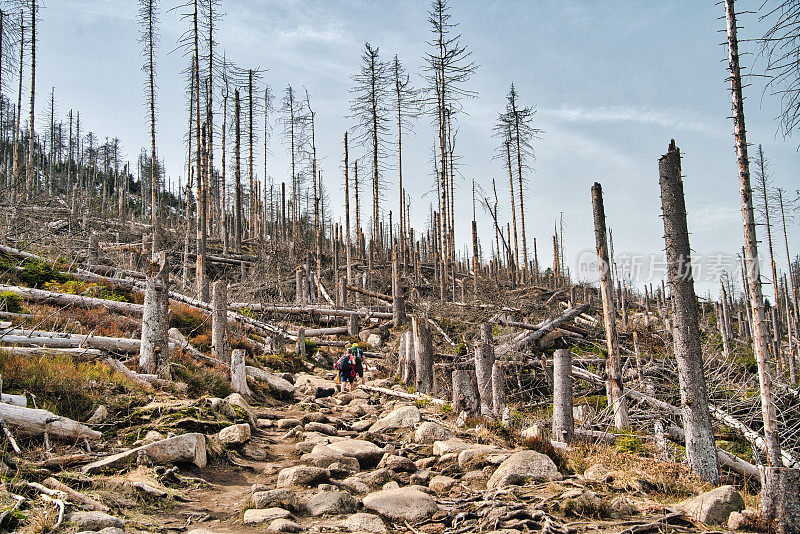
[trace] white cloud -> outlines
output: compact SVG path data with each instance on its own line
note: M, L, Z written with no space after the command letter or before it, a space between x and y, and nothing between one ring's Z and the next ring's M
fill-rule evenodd
M344 35L340 30L331 28L325 29L320 29L314 28L308 25L300 25L290 30L282 30L277 33L278 39L285 45L290 46L294 46L305 43L332 44L340 44L346 42Z
M627 106L605 106L590 108L565 105L558 108L539 108L539 113L558 119L570 122L594 123L603 122L629 122L661 127L691 131L715 137L726 135L710 123L695 119L689 117L690 111L676 109L668 110L652 108Z

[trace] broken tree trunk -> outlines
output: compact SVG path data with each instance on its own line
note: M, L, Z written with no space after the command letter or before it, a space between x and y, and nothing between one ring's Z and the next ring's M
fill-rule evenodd
M477 412L480 404L480 397L477 389L476 374L474 370L466 369L454 369L452 372L452 403L454 412L459 413L463 411L471 414Z
M572 380L571 376L572 370L572 362L571 353L564 349L559 349L554 352L553 359L553 414L552 439L566 443L571 443L574 437L573 404Z
M496 360L495 361L492 368L492 386L493 408L493 412L496 417L502 416L506 407L506 393L505 374L500 362Z
M603 310L608 358L606 369L607 378L606 383L607 393L612 403L616 428L625 429L630 427L623 385L616 327L616 317L607 242L606 223L601 185L596 182L591 189L594 215L595 234L600 278L600 286L603 304Z
M426 316L421 317L412 316L412 328L413 332L415 353L416 385L417 390L422 393L431 394L433 390L434 373L433 364L433 359L434 353L430 331L429 332Z
M139 366L145 373L156 374L160 379L170 380L170 375L168 340L167 332L168 328L167 290L169 268L166 253L162 251L155 255L149 265L146 284L142 322L142 331L139 358Z
M704 480L716 485L720 478L713 430L708 410L708 398L704 374L699 320L692 268L679 150L672 139L667 153L659 159L659 168L668 275L674 313L674 326L672 330L674 353L677 360L682 409L683 426L686 431L686 456L691 469Z
M234 392L247 396L251 395L251 392L247 384L247 378L245 362L245 349L234 349L231 354L231 386Z
M231 362L230 349L228 337L227 302L227 280L221 279L216 281L212 285L212 347L214 355L219 361L229 365Z
M37 289L5 285L0 284L0 291L9 292L16 294L26 300L61 306L75 306L85 308L102 307L114 312L126 315L138 315L142 313L143 305L116 301L104 299Z
M492 376L492 371L495 358L492 342L491 323L482 323L480 326L480 338L477 344L474 357L477 385L480 402L480 415L490 418L493 413Z
M7 424L23 434L37 436L46 433L51 437L76 441L83 438L92 439L99 439L102 434L76 421L56 415L46 410L28 408L0 402L0 418Z

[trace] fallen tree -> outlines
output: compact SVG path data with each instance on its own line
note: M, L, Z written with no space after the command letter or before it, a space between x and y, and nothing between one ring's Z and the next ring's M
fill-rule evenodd
M74 420L56 415L46 410L23 407L4 403L0 403L0 418L7 424L23 434L37 436L47 433L51 437L70 440L89 439L99 439L102 434Z

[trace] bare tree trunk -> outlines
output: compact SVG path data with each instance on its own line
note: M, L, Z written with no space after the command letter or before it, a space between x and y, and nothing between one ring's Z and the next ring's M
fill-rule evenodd
M400 326L406 319L404 298L403 297L400 276L398 266L398 251L396 246L394 250L394 255L392 263L392 300L393 326L396 328Z
M227 302L227 280L222 279L215 281L212 285L212 305L213 309L212 318L212 346L215 357L220 361L230 366L231 362L230 349L228 337Z
M169 268L166 253L160 252L148 265L142 322L142 332L139 357L139 366L145 373L156 374L163 379L170 379L170 369L168 343L168 292Z
M454 412L458 413L463 411L469 413L477 413L480 403L476 381L476 375L474 371L465 369L454 369L452 372L452 404Z
M607 392L612 402L616 428L625 429L630 427L626 402L624 394L616 328L616 315L612 291L606 232L606 225L601 185L596 182L592 188L592 195L596 243L600 276L600 286L603 304L604 321L608 356L606 367L606 384Z
M241 254L242 246L242 212L243 208L242 201L241 170L241 133L240 100L238 88L234 91L235 109L234 113L235 131L234 164L235 186L235 192L234 196L235 204L234 224L235 246L235 251Z
M480 412L482 416L489 417L493 414L492 372L495 359L494 350L492 344L491 323L481 323L480 328L480 338L477 344L474 355L475 371L480 402Z
M231 376L231 386L234 391L245 396L250 396L251 392L248 386L245 361L245 349L234 349L231 354L231 364L230 368Z
M415 353L414 336L412 331L406 331L403 336L405 340L403 360L404 364L400 378L407 385L415 384L416 372L416 364Z
M206 303L210 301L208 277L206 270L207 263L206 252L207 232L206 234L207 214L207 204L205 180L207 160L206 141L206 125L202 124L202 131L201 144L197 146L201 155L201 161L198 167L197 196L196 249L196 279L198 298L201 301Z
M680 153L673 140L670 144L668 151L659 161L662 205L670 290L675 313L672 331L674 352L677 360L682 407L682 418L686 436L686 456L691 469L703 479L713 484L718 484L720 476L717 461L717 456L712 425L708 409L708 398L704 376L698 312L691 263L691 251L689 242L683 186L681 176Z
M416 316L412 316L412 326L414 338L416 377L416 387L419 392L427 394L432 394L434 377L433 360L433 347L426 316L420 318Z
M495 361L492 367L492 374L491 378L492 382L493 412L496 418L502 416L506 407L506 391L505 374L500 361L495 360Z
M564 349L557 349L553 355L553 416L552 439L570 444L574 437L572 377L572 362L571 353Z
M734 0L725 0L726 27L727 31L733 115L737 153L745 246L747 276L749 285L749 300L752 311L753 333L753 345L758 367L761 403L768 462L770 467L781 468L783 465L778 437L778 428L773 401L771 369L768 361L767 328L765 320L763 298L758 259L758 250L753 205L742 91ZM779 510L773 497L780 495L781 477L782 469L775 469L774 476L766 475L762 481L762 513L764 517L786 525L786 518Z

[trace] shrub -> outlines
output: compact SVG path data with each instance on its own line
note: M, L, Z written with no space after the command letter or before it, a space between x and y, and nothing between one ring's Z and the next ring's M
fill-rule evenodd
M181 363L172 365L173 375L173 379L187 384L187 395L191 397L197 398L207 395L215 397L223 398L232 393L230 382L228 378L221 370L196 364L188 358L179 356L177 359Z
M37 260L28 260L23 265L23 270L18 273L18 277L22 282L31 287L38 288L44 287L49 282L54 282L63 283L67 281L67 276L54 269L47 263Z
M4 291L0 293L0 309L12 313L20 313L22 310L22 305L23 301L22 297L12 292Z
M180 303L174 302L170 304L170 326L178 329L185 335L189 336L201 332L210 331L211 325L210 317L205 313Z

